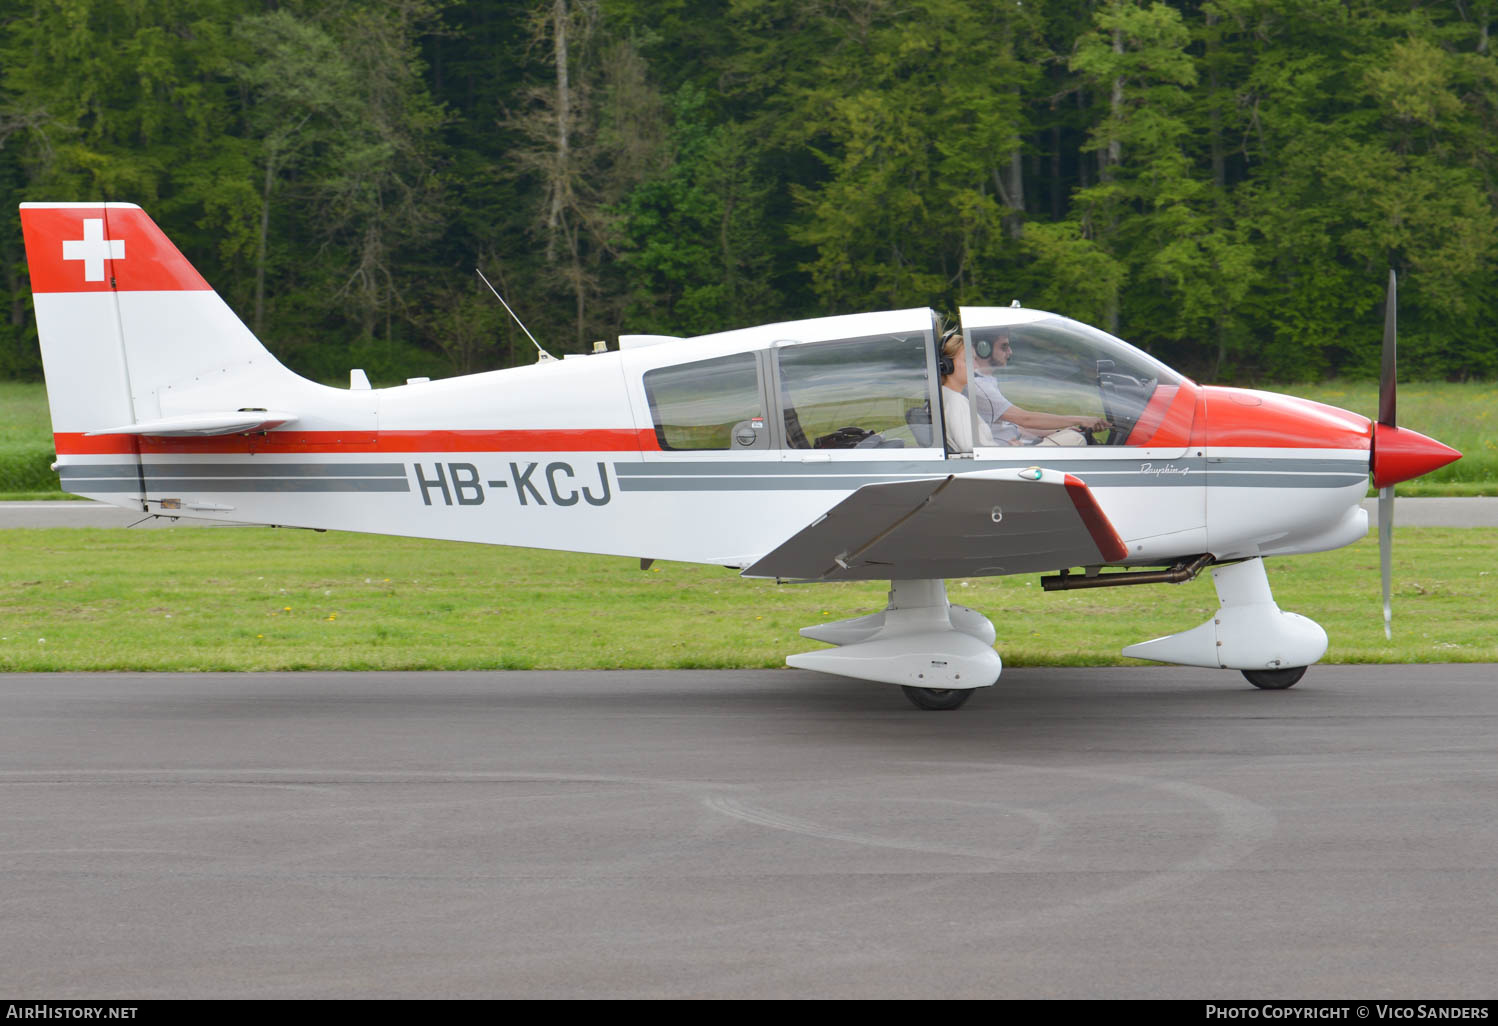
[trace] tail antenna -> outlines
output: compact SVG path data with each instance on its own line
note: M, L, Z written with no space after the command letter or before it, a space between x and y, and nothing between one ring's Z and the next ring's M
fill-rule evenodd
M543 349L518 316L478 267L474 269L484 283L496 297L530 340L538 351L538 363L542 363L555 360L547 351Z

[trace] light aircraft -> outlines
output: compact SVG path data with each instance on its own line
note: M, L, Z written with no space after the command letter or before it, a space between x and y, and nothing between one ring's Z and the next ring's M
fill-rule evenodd
M999 445L972 421L973 452L952 451L942 426L963 405L942 387L941 322L925 308L806 319L690 338L623 335L614 349L493 372L374 389L357 369L347 389L310 382L279 364L139 206L125 203L27 203L20 206L61 479L65 490L151 515L381 533L725 565L747 576L799 581L890 580L885 610L800 632L834 647L788 656L789 665L899 685L919 708L953 708L1001 675L995 628L982 613L948 602L945 579L1044 572L1048 590L1186 581L1210 566L1221 608L1203 625L1124 648L1128 657L1239 670L1259 688L1288 688L1326 651L1327 635L1313 620L1277 608L1262 559L1332 549L1365 537L1368 474L1378 488L1387 627L1393 486L1460 457L1448 447L1395 424L1394 277L1391 273L1378 421L1306 400L1259 391L1199 385L1117 338L1068 318L1016 305L960 309L968 417L977 418L978 363L1008 339L1015 355L996 375L1009 400L1028 410L1079 411L1109 426L1072 444Z

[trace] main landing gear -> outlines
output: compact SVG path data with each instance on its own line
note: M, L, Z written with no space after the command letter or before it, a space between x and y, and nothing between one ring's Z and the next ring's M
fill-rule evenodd
M993 646L996 633L990 620L973 609L949 603L943 580L892 581L886 610L865 616L802 628L802 636L832 644L837 648L790 655L788 665L872 681L901 685L910 701L923 710L952 710L964 704L973 689L992 685L998 678L1003 665Z

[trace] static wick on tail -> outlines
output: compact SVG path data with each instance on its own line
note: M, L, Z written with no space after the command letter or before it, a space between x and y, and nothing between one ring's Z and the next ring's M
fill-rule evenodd
M502 304L506 310L536 347L539 355L538 362L554 361L554 357L541 347L539 343L505 300L501 294L495 288L479 268L474 269L484 283Z

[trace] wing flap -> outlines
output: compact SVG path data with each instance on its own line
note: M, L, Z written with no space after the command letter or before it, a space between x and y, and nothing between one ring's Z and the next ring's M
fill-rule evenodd
M976 472L943 478L865 485L742 572L745 576L808 580L925 579L986 576L1044 571L1118 561L1126 557L1127 549L1086 484L1072 475L1036 467Z

